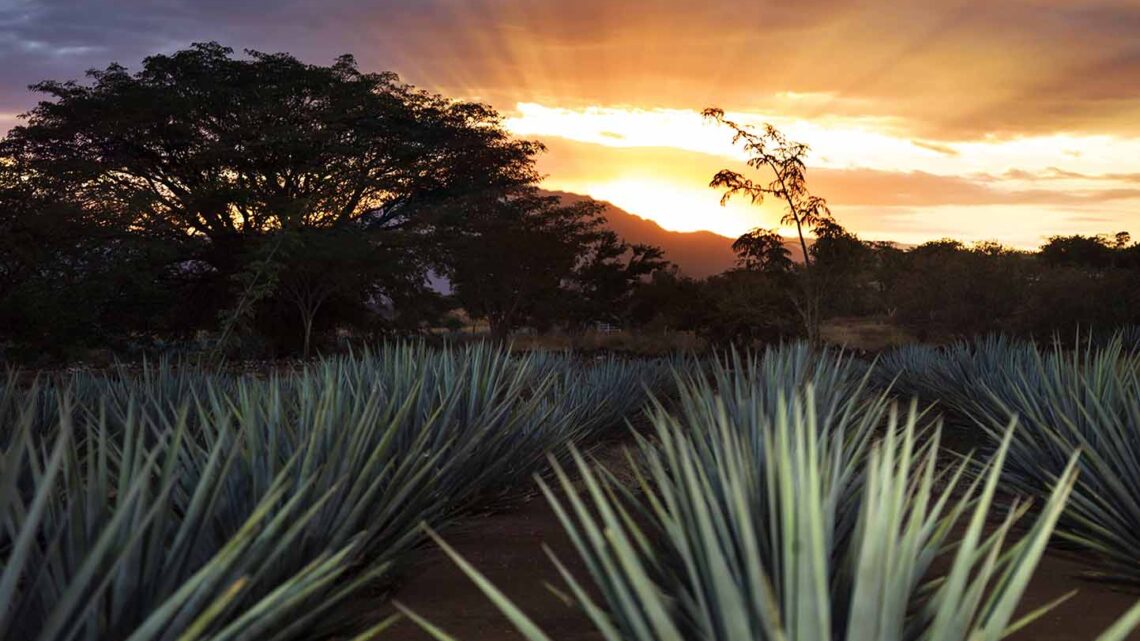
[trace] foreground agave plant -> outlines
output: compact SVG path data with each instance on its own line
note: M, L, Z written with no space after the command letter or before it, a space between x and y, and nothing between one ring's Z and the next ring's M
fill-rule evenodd
M913 407L903 420L892 408L884 413L882 400L851 394L838 412L819 411L831 402L817 397L810 387L780 397L766 412L740 413L731 409L740 400L723 400L699 385L682 385L681 419L659 410L653 415L657 439L641 441L638 458L631 458L640 487L627 489L610 473L578 455L574 459L581 486L559 468L560 494L543 482L542 487L588 569L595 589L591 591L552 556L576 601L608 641L649 641L790 639L794 641L997 640L1033 618L1014 619L1014 612L1075 483L1075 456L1062 470L1052 491L1030 519L1026 505L997 506L994 498L1015 430L1009 427L997 452L980 475L966 473L975 466L967 460L943 471L938 467L939 432L922 430ZM437 541L531 641L547 641L547 636L437 536ZM1140 621L1140 605L1100 637L1104 641L1123 640ZM411 611L404 610L441 641L452 638ZM882 439L864 448L865 436L879 426ZM934 572L935 561L945 554L946 571ZM1012 528L1032 519L1017 539ZM961 533L952 552L946 552L955 532Z
M0 458L0 513L5 516L4 563L0 578L0 639L199 639L208 629L212 640L247 638L297 622L288 618L315 591L342 577L353 546L297 561L266 595L249 594L266 572L290 553L312 520L313 508L328 500L306 486L296 487L282 473L234 532L221 542L212 541L213 512L220 504L224 474L234 458L221 447L199 460L201 475L193 480L180 479L180 457L193 457L184 420L172 432L159 436L155 445L138 423L131 423L117 436L101 428L79 440L66 422L57 433L50 452L39 451L25 430ZM34 486L30 502L22 499L19 485L25 480ZM246 613L233 608L243 601Z
M301 372L259 379L217 375L192 368L151 367L138 376L79 376L65 383L22 389L11 381L0 387L0 640L280 640L315 637L338 631L332 610L365 584L385 580L421 538L420 522L442 526L546 467L545 454L574 440L590 441L643 399L657 366L601 362L596 370L568 359L543 371L503 350L475 347L450 352L405 345L321 362ZM585 420L595 402L610 409L599 419Z

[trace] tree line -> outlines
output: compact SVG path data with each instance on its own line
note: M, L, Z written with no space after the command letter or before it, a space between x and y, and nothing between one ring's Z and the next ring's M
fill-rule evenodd
M815 227L815 239L808 249L813 265L820 319L874 318L908 330L921 340L940 341L958 337L999 332L1049 341L1056 337L1070 341L1078 332L1102 335L1122 327L1140 325L1140 243L1132 242L1128 233L1050 237L1037 251L1018 250L992 242L968 244L946 238L903 248L893 243L864 241L831 220ZM793 264L781 237L768 230L754 230L737 241L738 268L700 281L662 270L639 293L634 309L643 328L693 329L716 343L772 341L808 335L796 298L803 293L804 266Z
M638 293L634 306L638 325L692 330L715 343L771 342L800 336L818 343L824 320L872 317L913 332L920 340L940 340L986 333L1014 334L1047 340L1080 332L1106 334L1123 326L1140 326L1140 245L1125 232L1092 236L1053 236L1036 252L1016 250L994 242L967 244L946 238L906 249L890 242L864 241L837 222L825 199L809 191L807 177L808 145L790 140L769 123L758 129L729 119L722 109L706 108L704 117L728 128L747 156L747 166L768 180L756 180L728 168L715 173L709 186L722 191L722 203L741 195L756 205L773 198L783 206L782 224L794 229L804 260L796 264L777 229L756 228L740 236L731 247L737 256L737 269L700 281L684 278L675 271L660 270Z
M710 181L727 198L772 199L784 206L783 224L795 230L805 260L794 262L776 230L754 229L733 243L738 268L704 280L685 278L655 247L627 243L607 228L601 204L588 200L569 202L540 191L535 159L543 145L510 136L493 108L417 89L390 73L362 73L349 55L328 66L307 64L289 55L247 51L243 57L213 42L145 59L136 73L116 64L89 72L87 82L44 82L32 87L45 96L0 143L0 352L12 358L67 358L86 348L151 349L204 336L219 354L270 356L310 353L340 330L361 337L419 332L445 324L456 307L487 322L493 338L504 340L517 328L580 330L601 322L641 332L690 331L716 344L819 337L824 320L871 315L907 327L924 339L1002 330L1031 336L1140 323L1140 246L1126 235L1053 237L1037 253L943 239L911 248L862 240L838 223L824 200L807 189L807 146L790 140L773 127L751 129L710 108L704 115L728 128L747 153L757 181L726 168Z

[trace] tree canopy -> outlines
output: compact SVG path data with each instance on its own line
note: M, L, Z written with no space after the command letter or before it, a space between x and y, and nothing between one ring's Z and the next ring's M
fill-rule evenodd
M34 324L44 330L39 342L74 334L64 300L90 298L90 304L72 306L92 322L123 333L188 333L219 328L223 336L255 331L290 349L308 352L314 328L329 328L333 318L369 329L412 329L445 308L443 297L429 286L432 274L448 275L461 302L508 330L523 321L579 323L629 295L628 289L661 262L653 249L629 246L604 228L598 208L593 203L565 204L538 194L534 160L543 145L511 136L492 107L454 100L404 84L393 72L362 72L348 55L327 66L305 63L285 53L236 52L216 43L200 43L178 52L147 57L136 71L117 64L90 71L86 82L41 82L32 88L45 96L0 143L0 300L21 302L11 314L0 314L0 332L14 337L16 327ZM115 314L139 317L139 322L115 324L108 319ZM556 294L574 291L574 306Z
M73 198L98 212L101 222L177 239L201 236L219 244L233 237L277 229L337 227L358 222L395 227L424 222L413 215L425 200L436 201L477 190L529 182L535 178L530 160L540 146L510 138L498 125L498 116L485 105L452 101L405 85L392 73L362 73L349 55L329 66L309 65L285 54L250 52L243 58L234 57L232 50L211 42L169 55L152 56L133 74L119 64L89 72L91 83L43 82L33 88L48 95L4 141L2 155L73 190Z
M579 327L594 321L617 322L629 305L633 290L642 278L666 266L659 248L627 244L606 228L602 205L591 200L564 202L559 196L542 194L531 188L488 202L484 208L475 210L466 234L458 236L449 273L458 300L468 311L487 318L493 335L501 339L511 330L525 323L546 328L560 320Z

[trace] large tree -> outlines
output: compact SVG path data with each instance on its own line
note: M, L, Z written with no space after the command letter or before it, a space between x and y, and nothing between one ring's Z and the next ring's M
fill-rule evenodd
M390 278L394 290L425 280L428 269L442 261L439 238L465 225L466 203L516 189L537 179L532 162L541 145L512 138L501 126L500 117L486 105L449 100L402 83L395 74L360 72L351 56L340 57L330 66L307 64L291 56L248 51L243 57L214 42L147 58L135 73L117 64L89 72L88 82L43 82L33 88L47 95L0 144L0 162L20 176L35 177L38 193L55 195L52 205L107 240L147 241L177 251L165 269L189 292L185 313L170 315L193 326L217 318L217 310L241 307L233 282L262 256L266 238L275 234L317 230L348 230L365 236L389 268L375 273ZM295 252L292 265L277 267L295 275L306 271ZM381 284L367 296L395 299ZM325 281L314 287L323 291L342 290L342 285ZM323 265L338 253L321 251ZM338 269L320 270L330 278Z
M91 83L43 82L33 88L50 96L28 114L27 124L13 128L4 144L4 155L69 182L78 198L101 209L108 221L124 222L134 229L179 238L198 235L219 244L239 236L279 229L346 225L370 216L391 228L417 222L410 216L423 201L503 183L527 182L534 177L530 161L538 146L510 138L498 125L498 116L486 106L452 101L403 85L393 73L361 73L349 55L328 66L306 64L288 55L247 52L247 57L235 57L230 49L211 42L172 54L148 57L136 74L119 65L89 72Z

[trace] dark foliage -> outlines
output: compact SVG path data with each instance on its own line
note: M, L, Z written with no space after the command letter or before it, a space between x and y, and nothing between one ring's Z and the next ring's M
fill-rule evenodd
M306 64L288 55L248 51L243 57L216 43L147 58L136 73L116 64L89 72L88 82L45 82L33 87L47 97L0 144L0 342L34 354L80 346L119 346L164 337L187 338L204 329L222 338L222 348L276 354L310 352L321 336L341 327L360 333L417 331L447 310L446 299L429 286L432 275L451 275L461 300L503 332L524 322L584 324L627 305L633 285L664 263L654 248L629 246L602 227L599 209L591 203L569 206L536 196L534 158L543 146L508 135L497 113L485 105L455 101L403 84L394 73L362 73L349 55L328 66Z

